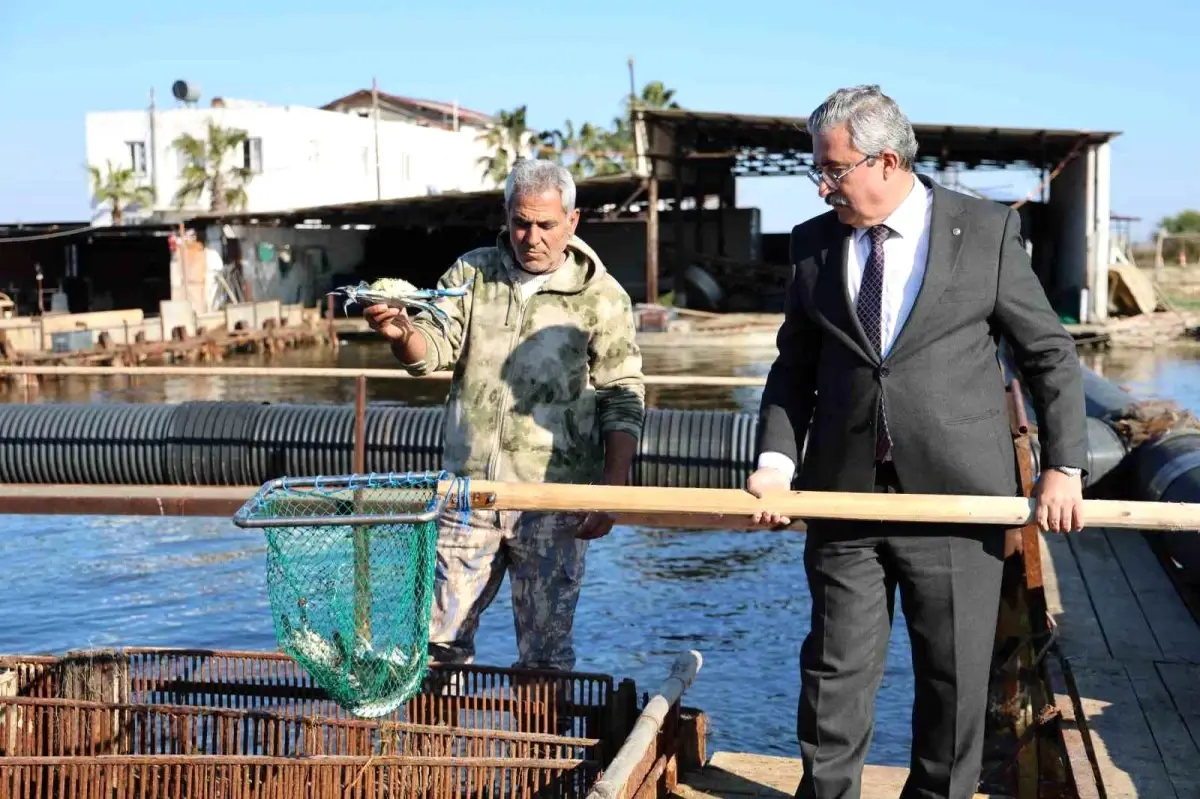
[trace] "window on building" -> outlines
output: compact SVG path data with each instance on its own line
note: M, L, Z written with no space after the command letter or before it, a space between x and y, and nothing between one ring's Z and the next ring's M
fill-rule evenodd
M262 145L261 138L248 138L243 144L243 167L256 174L262 173Z
M131 141L126 143L129 154L131 167L136 175L143 176L147 174L147 169L146 150L145 143L141 141Z
M179 175L182 176L191 162L189 158L183 150L177 149L175 151L177 168ZM200 165L203 166L203 161Z

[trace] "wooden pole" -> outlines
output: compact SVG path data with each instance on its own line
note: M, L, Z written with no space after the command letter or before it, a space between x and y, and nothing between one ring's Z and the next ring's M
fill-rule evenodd
M337 367L237 367L215 366L60 366L0 365L0 375L36 375L50 377L65 377L133 375L142 376L194 376L244 378L278 377L352 379L363 377L374 379L418 380L449 381L454 374L448 370L415 377L401 369ZM765 383L765 377L690 375L646 375L643 379L646 385L732 387L762 387Z
M670 526L715 529L762 529L748 521L755 512L768 509L791 517L794 529L803 529L795 520L825 519L985 524L1019 527L1035 520L1033 499L1020 497L780 491L760 500L741 490L529 483L506 483L472 480L468 486L472 507L496 510L595 511L615 513L623 522L659 526L659 519ZM231 513L258 491L260 486L108 485L79 484L8 484L0 494L0 514L119 514L169 516L219 516ZM1151 531L1200 531L1200 504L1087 499L1083 504L1088 527ZM364 490L363 511L372 512L371 489ZM459 491L450 481L440 482L438 492Z
M793 519L817 519L1002 525L1017 528L1036 521L1036 501L1029 497L923 494L882 494L822 491L779 491L759 499L739 489L719 489L494 482L472 480L469 485L472 507L493 510L524 510L650 514L750 516L759 511L770 510ZM1175 503L1089 499L1083 501L1086 525L1093 528L1119 528L1152 531L1179 531L1200 530L1200 503ZM439 483L439 494L452 489L451 481Z

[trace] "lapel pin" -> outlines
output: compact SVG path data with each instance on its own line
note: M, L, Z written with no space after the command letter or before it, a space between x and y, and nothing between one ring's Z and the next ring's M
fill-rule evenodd
M957 227L952 229L952 235L957 236L961 234L961 230Z

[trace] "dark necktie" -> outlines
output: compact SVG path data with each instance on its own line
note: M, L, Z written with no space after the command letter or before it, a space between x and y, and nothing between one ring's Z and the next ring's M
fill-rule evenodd
M881 328L884 257L883 246L891 231L886 225L875 225L868 230L871 242L870 253L866 262L856 307L857 315L864 331L882 358L883 353ZM876 451L876 460L883 461L889 459L891 446L883 400L881 395L878 412Z

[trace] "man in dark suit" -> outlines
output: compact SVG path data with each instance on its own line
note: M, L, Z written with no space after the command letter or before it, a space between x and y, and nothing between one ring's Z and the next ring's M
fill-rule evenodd
M1043 470L1039 480L1037 518L1044 531L1082 529L1082 470L1086 463L1085 403L1075 345L1049 304L1021 243L1018 214L1010 208L950 191L912 172L918 146L911 125L894 102L873 85L835 91L807 120L814 145L813 181L832 210L794 227L791 239L793 276L778 348L762 397L758 466L746 487L756 497L790 489L888 493L1020 495L998 351L1000 335L1010 343L1038 414ZM975 525L810 521L804 563L812 596L812 628L802 647L798 728L804 771L797 797L858 798L861 772L873 729L873 705L883 671L897 587L911 637L915 687L910 773L902 797L971 797L980 776L989 669L1002 575L1004 529ZM754 520L786 525L790 519L765 511Z

